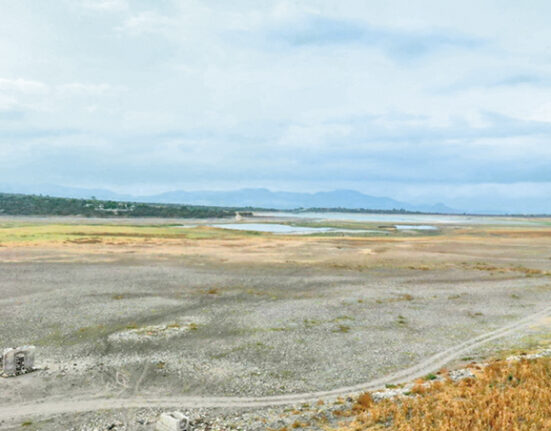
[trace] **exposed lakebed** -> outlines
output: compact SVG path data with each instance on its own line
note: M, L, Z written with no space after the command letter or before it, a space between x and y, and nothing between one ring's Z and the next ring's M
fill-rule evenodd
M520 219L512 217L499 217L431 214L392 214L352 213L340 212L336 213L296 212L255 212L252 220L244 220L238 223L215 223L205 225L222 229L268 233L284 235L305 235L330 233L353 234L361 234L370 233L382 235L386 235L393 231L417 231L434 232L439 231L441 227L453 225L541 225L543 221L536 219ZM382 223L382 225L350 227L345 228L333 226L336 222L369 223L367 224ZM309 224L313 222L322 226L299 226L303 224ZM182 225L181 228L192 228L199 225ZM324 222L328 225L323 226Z

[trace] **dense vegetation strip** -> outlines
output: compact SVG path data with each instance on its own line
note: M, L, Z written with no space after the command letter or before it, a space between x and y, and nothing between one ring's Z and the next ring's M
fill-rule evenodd
M218 207L171 204L162 204L127 202L90 199L75 199L44 196L0 193L0 215L58 216L112 217L147 217L180 218L230 217L235 215L235 209Z

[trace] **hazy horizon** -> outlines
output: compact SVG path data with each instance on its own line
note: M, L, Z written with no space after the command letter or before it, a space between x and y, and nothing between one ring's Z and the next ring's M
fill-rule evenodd
M261 208L272 208L281 210L303 208L329 208L387 210L395 210L404 209L408 211L431 213L443 213L493 215L543 215L551 213L545 210L535 211L512 210L505 205L492 208L486 206L482 203L477 207L464 208L451 206L441 201L407 201L396 199L392 196L386 196L378 194L369 194L350 189L315 190L311 191L282 190L263 187L247 187L236 189L221 188L217 189L171 189L145 193L135 193L102 188L82 188L49 184L21 185L0 184L0 193L36 195L67 198L109 200L132 201L200 205L227 207L254 206ZM334 203L334 198L343 192L350 193L360 193L366 198L374 198L375 200L347 200ZM320 197L325 194L326 198L314 204L309 204L307 199L301 201L300 196L306 197ZM291 197L284 205L281 201L281 194L286 195L296 195L294 201ZM370 203L380 201L396 202L396 205L379 205ZM279 197L276 203L265 199L270 196ZM262 199L256 199L261 191L266 193L261 193ZM294 205L288 202L297 202Z
M233 190L248 188L308 192L348 189L416 204L442 203L461 210L536 213L551 213L551 52L548 2L538 1L530 8L511 2L464 2L443 6L437 1L340 2L318 1L236 1L66 0L55 2L26 1L2 1L0 84L0 185L37 187L44 184L108 190L131 195L147 195L176 190Z

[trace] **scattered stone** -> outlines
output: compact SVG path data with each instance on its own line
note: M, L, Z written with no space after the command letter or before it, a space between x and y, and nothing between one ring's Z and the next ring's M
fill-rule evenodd
M463 368L465 369L459 369L450 371L449 374L450 379L454 381L454 382L468 378L475 378L475 374L468 368Z
M511 362L518 361L522 359L536 359L538 358L551 356L551 349L545 349L536 353L516 355L506 358L507 361Z
M405 396L405 394L412 388L408 387L400 388L387 389L375 392L371 394L373 401L378 402L387 399L391 399L397 397Z
M136 342L158 339L166 339L197 329L197 323L193 322L184 322L178 323L156 325L152 325L136 328L128 328L125 330L109 335L108 340L114 342L123 342L127 341Z

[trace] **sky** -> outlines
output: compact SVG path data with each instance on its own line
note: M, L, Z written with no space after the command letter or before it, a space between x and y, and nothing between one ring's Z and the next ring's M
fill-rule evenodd
M551 3L543 0L526 3L509 0L418 1L310 0L294 1L228 0L0 0L0 185L54 184L75 187L98 188L139 195L175 190L228 190L249 187L310 192L347 188L413 203L443 203L458 209L515 212L551 212Z

